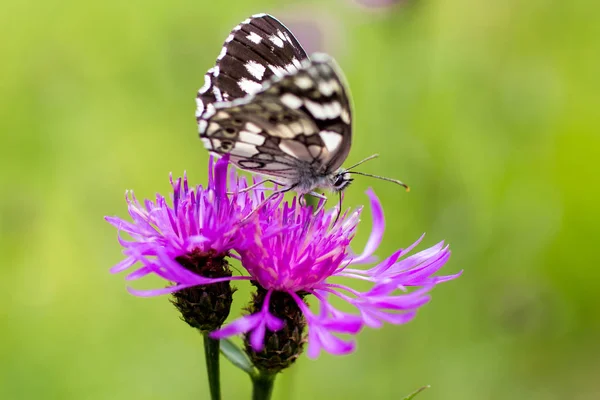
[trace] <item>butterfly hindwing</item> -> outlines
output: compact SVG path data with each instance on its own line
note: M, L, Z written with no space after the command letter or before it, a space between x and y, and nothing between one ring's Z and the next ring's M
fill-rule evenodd
M291 182L304 180L316 175L326 175L338 168L347 156L351 141L351 110L343 77L332 58L325 55L316 55L310 60L305 60L295 73L281 77L275 76L265 83L259 93L229 102L215 103L202 114L199 123L200 135L207 149L219 154L230 153L232 162L243 169L285 179Z
M230 160L240 168L250 171L283 178L293 181L298 174L312 159L300 158L294 153L290 154L295 142L300 145L299 139L305 137L309 138L318 131L314 123L299 112L286 109L285 105L270 96L261 97L249 103L226 107L217 106L214 116L200 122L201 137L207 149L218 154L230 154Z
M275 81L272 85L267 84L266 92L279 96L279 100L289 108L299 111L315 124L322 146L322 150L317 158L319 162L325 169L325 173L330 172L339 168L348 155L351 145L352 111L346 84L343 74L335 61L329 56L325 54L314 54L311 59L303 63L303 68L294 74Z

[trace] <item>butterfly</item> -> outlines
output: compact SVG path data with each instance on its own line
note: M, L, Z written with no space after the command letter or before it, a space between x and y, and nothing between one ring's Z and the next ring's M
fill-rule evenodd
M341 167L351 149L352 133L352 110L349 91L343 73L332 57L320 52L309 57L296 38L281 22L268 14L257 14L236 25L226 39L215 65L204 76L204 84L198 93L196 116L201 140L209 151L218 155L228 154L231 162L239 168L269 178L259 183L272 182L281 187L273 195L293 190L302 195L307 194L324 198L313 189L326 188L341 193L352 181L351 174L367 175L394 182L407 187L403 182L350 170L357 165L376 156L372 156L347 169Z

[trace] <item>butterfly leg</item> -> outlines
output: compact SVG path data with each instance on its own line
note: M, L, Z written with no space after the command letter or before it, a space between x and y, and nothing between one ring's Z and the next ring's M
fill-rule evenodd
M340 190L339 195L338 210L337 215L333 223L334 226L337 222L341 214L341 209L343 198L343 192L341 191Z
M314 197L327 201L327 197L325 195L312 191L308 193L308 194Z
M327 198L325 195L312 191L304 195L310 195L314 197L323 200L325 200L319 204L317 209L316 209L315 213L319 212L324 206L327 200ZM301 206L305 206L306 204L306 198L303 196L301 196L299 201Z
M231 195L232 195L236 193L244 193L256 188L261 185L268 182L272 183L279 186L284 186L284 185L274 180L270 179L265 179L250 186L246 188L240 190L236 192L229 192L226 194Z

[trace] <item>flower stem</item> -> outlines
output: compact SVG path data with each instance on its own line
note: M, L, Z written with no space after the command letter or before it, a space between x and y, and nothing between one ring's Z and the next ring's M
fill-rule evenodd
M220 383L220 369L219 364L220 350L219 352L220 342L218 339L213 339L209 337L209 332L203 332L204 340L205 359L210 390L211 400L221 400Z
M253 389L252 400L270 400L273 390L274 383L275 379L275 374L271 374L263 372L260 372L252 377Z

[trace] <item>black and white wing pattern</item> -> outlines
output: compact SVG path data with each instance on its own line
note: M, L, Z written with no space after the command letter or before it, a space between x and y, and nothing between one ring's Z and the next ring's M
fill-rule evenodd
M300 66L302 61L308 58L307 54L292 33L280 22L272 16L265 14L257 14L245 20L235 27L225 41L214 67L208 70L204 77L204 84L198 92L196 117L199 118L209 104L216 102L229 101L251 94L255 93L261 89L263 83L274 76L282 76L296 71Z
M271 16L259 15L245 21L234 30L226 42L215 68L208 75L205 86L199 92L197 117L200 136L207 150L220 155L229 154L232 162L239 168L271 177L289 190L293 189L300 193L308 193L316 187L328 187L341 190L340 184L349 183L348 175L337 171L348 155L351 143L351 108L348 91L342 72L332 58L324 54L315 54L309 59L291 33Z
M351 110L344 83L333 59L323 54L316 54L309 60L305 60L300 70L291 75L276 77L264 84L264 89L258 93L230 102L216 103L205 112L199 122L200 135L207 149L218 154L230 154L230 160L240 168L278 178L300 191L310 191L316 186L328 186L324 179L336 171L347 157L351 143Z

